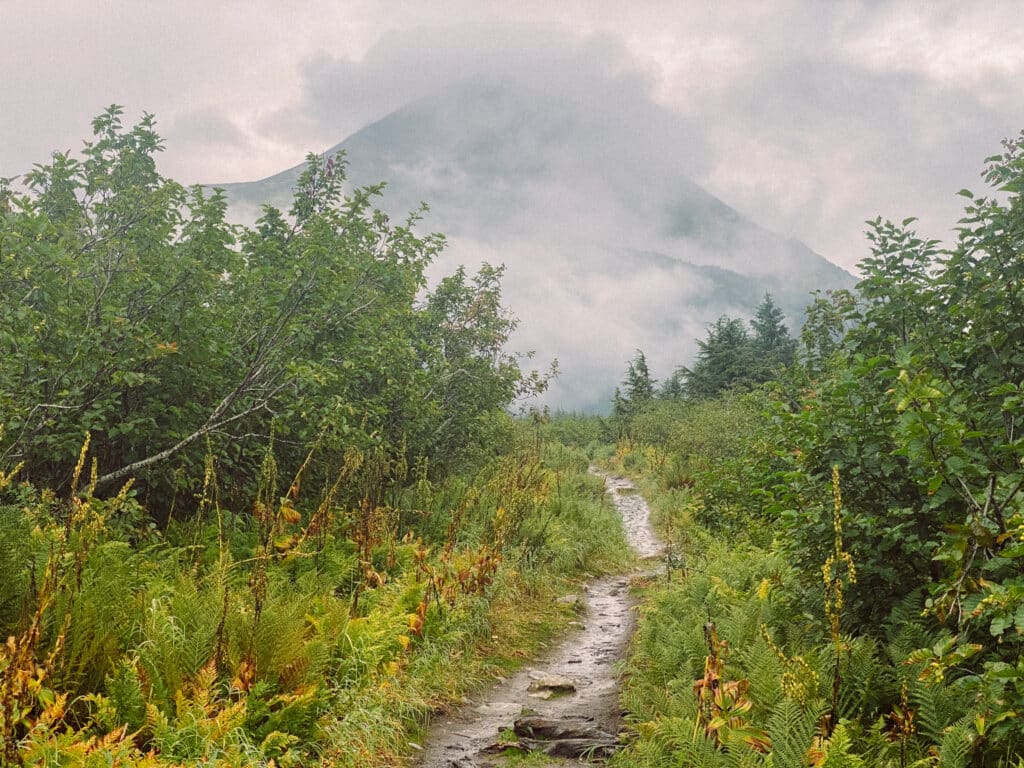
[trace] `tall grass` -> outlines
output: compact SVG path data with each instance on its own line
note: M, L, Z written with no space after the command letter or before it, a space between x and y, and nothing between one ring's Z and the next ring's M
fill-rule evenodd
M554 599L572 578L620 567L630 560L621 527L582 451L523 439L515 449L476 468L472 475L428 482L425 472L351 507L339 503L329 481L318 494L300 495L298 479L278 479L269 455L252 510L221 509L216 500L216 462L208 462L207 487L196 518L172 521L164 533L155 533L129 489L108 501L87 487L67 500L13 481L0 490L0 524L6 536L0 567L0 633L11 638L0 652L0 747L11 765L310 765L367 766L392 764L431 715L470 688L508 670L550 636L562 615ZM339 469L340 483L358 488L372 459L365 456ZM88 476L84 449L79 474Z

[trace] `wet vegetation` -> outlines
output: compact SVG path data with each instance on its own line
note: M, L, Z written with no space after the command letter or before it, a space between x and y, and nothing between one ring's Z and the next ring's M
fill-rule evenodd
M114 107L98 119L81 159L58 155L24 179L27 188L0 185L0 636L0 763L39 766L392 764L405 753L430 713L533 652L554 630L560 611L554 600L567 580L619 566L628 558L620 524L581 452L541 444L535 429L506 415L517 398L543 389L547 376L524 371L504 347L514 323L500 303L500 269L485 267L473 277L460 270L428 288L423 272L443 240L413 233L414 219L397 226L373 208L379 187L342 194L343 164L311 157L288 214L268 207L253 229L229 225L222 195L182 187L158 174L153 160L161 145L150 118L126 129Z
M344 160L311 157L287 212L267 206L253 228L228 224L223 194L182 187L155 171L161 144L150 117L127 129L113 107L98 118L80 159L60 154L16 184L0 181L0 632L0 763L38 766L222 765L393 765L408 757L431 714L537 651L566 618L555 599L574 579L623 568L630 560L621 522L588 466L593 460L639 479L666 546L664 576L649 581L623 694L630 732L613 765L1019 768L1024 765L1024 228L1024 142L1011 140L987 165L988 196L969 193L953 246L916 235L912 222L872 221L858 287L815 295L796 336L769 295L744 320L725 317L710 327L696 358L658 385L640 351L630 363L609 417L508 413L549 381L505 349L516 323L501 304L501 268L460 271L429 284L424 274L444 238L418 234L415 215L397 225L375 208L382 186L344 192Z
M792 360L761 386L751 380L750 368L711 365L743 353L743 325L726 319L711 328L695 365L654 396L635 359L608 432L619 437L611 465L641 478L668 546L668 583L652 590L634 646L624 700L635 730L629 747L613 761L617 766L1024 766L1024 485L1024 305L1024 143L1012 140L984 173L994 191L982 198L963 190L966 206L951 248L915 234L912 223L870 222L871 256L861 263L863 278L855 290L815 296ZM560 432L586 434L579 424Z

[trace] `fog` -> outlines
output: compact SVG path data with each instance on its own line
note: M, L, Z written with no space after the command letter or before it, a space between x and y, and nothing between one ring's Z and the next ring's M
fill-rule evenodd
M766 289L778 296L794 324L809 289L848 280L812 255L808 248L852 272L868 251L862 232L869 218L919 216L921 234L948 239L960 213L959 188L979 188L983 159L1023 126L1024 20L1013 0L971 6L950 1L817 3L809 0L709 4L533 2L502 6L475 2L361 4L345 2L210 4L186 0L172 8L112 0L93 5L12 1L0 4L0 176L17 176L55 150L75 150L92 118L112 101L126 105L126 120L153 111L166 141L160 169L184 183L239 182L264 178L343 141L355 182L389 181L385 205L395 216L425 200L433 207L423 226L447 233L451 244L432 272L434 278L458 263L507 263L506 299L522 319L515 346L560 359L564 373L549 401L570 407L604 402L636 347L644 348L661 378L692 355L693 341L720 312L745 313ZM248 218L264 198L282 203L290 185L288 177L234 190L236 216Z
M531 363L542 367L557 358L561 374L541 402L554 407L605 410L630 358L641 348L659 379L692 360L695 341L720 314L748 316L768 289L788 312L794 332L810 290L850 284L851 277L802 245L761 229L691 180L702 169L708 151L690 124L651 100L648 81L637 72L607 66L622 53L613 41L590 41L566 64L567 51L533 51L534 60L560 66L557 76L545 78L528 68L474 74L408 103L327 151L346 153L351 184L388 183L380 205L397 219L424 201L431 207L419 229L444 232L449 245L430 271L433 280L463 264L472 270L484 262L507 266L504 299L521 321L511 347L536 354ZM227 186L238 216L269 200L285 206L299 168L259 182Z

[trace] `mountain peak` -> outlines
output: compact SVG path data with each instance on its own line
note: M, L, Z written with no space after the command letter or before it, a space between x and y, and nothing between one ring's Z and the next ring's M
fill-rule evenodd
M627 114L628 104L609 111L607 101L564 89L543 89L516 82L466 80L409 103L358 131L327 151L345 151L351 184L388 183L382 206L392 215L402 215L426 201L432 209L425 226L447 234L450 246L434 266L435 273L448 273L456 264L505 263L505 297L521 321L516 344L536 351L540 360L559 358L562 375L550 394L551 405L570 408L603 406L636 345L644 348L657 376L688 361L707 324L722 314L747 315L768 289L787 313L791 326L798 324L812 289L851 286L854 278L798 242L765 230L696 184L686 170L686 152L660 153L672 116L645 103L641 115ZM246 206L269 203L287 207L302 165L257 182L223 185L241 217Z

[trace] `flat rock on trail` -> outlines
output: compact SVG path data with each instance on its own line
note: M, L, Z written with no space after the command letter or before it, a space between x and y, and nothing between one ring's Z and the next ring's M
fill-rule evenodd
M534 739L520 733L522 747L562 757L575 757L581 753L600 757L611 749L620 725L619 674L615 663L624 658L635 627L634 600L628 590L628 576L616 575L593 580L581 598L583 627L570 630L546 656L476 696L459 711L437 718L431 725L418 766L422 768L484 768L501 763L494 747L500 734L525 720L544 721L555 724L564 721L565 739L536 732ZM641 558L658 556L662 548L650 525L648 505L626 478L598 473L604 480L608 491L622 517L629 543ZM578 738L582 724L592 724L590 741Z

